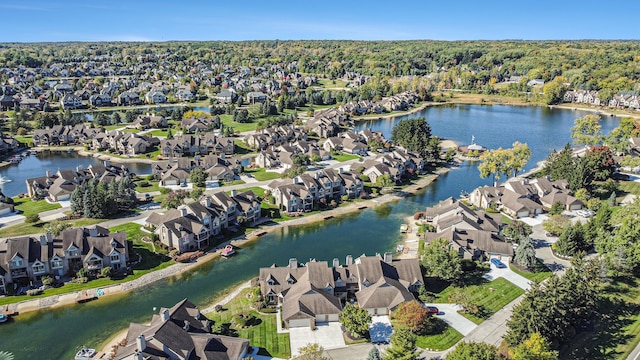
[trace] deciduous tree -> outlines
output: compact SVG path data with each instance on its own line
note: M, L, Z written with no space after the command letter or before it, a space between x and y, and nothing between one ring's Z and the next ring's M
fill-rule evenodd
M345 328L348 332L357 337L364 336L369 330L369 326L371 322L371 316L366 309L357 307L349 303L347 303L343 309L339 316L339 321Z
M431 243L424 247L421 264L426 268L426 275L440 278L449 281L458 279L462 273L460 257L456 251L450 248L449 241L443 238L436 238Z
M430 327L431 317L426 309L418 301L410 301L400 304L398 307L392 314L393 319L395 319L399 325L407 328L417 335L426 335Z

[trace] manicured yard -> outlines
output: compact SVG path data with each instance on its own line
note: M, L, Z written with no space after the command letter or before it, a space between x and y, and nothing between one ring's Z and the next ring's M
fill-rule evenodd
M349 160L361 158L357 155L347 154L342 153L344 154L334 155L331 156L336 160L340 162L343 162Z
M281 174L280 174L276 172L267 171L263 168L254 168L252 169L245 169L245 173L250 174L257 180L259 181L272 180L281 178Z
M13 136L19 143L31 146L33 142L32 137L31 135L26 136L14 135Z
M347 86L347 82L343 80L339 79L332 80L330 79L320 79L319 78L318 83L321 87L328 88L343 88Z
M160 191L159 182L157 181L150 181L145 179L147 178L142 178L142 179L134 181L134 183L136 186L135 190L138 192L143 193ZM143 183L146 183L150 186L144 186L140 185Z
M274 357L287 358L291 355L289 333L281 334L277 333L276 314L261 314L249 308L252 301L248 298L248 294L252 292L252 289L245 289L235 298L230 302L224 306L224 310L220 312L209 313L206 316L214 322L213 327L215 330L216 325L220 323L228 325L232 331L236 331L238 336L250 340L251 345L261 348L261 354L269 354ZM244 328L237 327L233 322L234 315L241 313L254 316L260 320L259 324Z
M628 181L620 181L619 184L619 189L627 193L628 193L636 195L640 195L640 182Z
M552 271L541 262L538 260L536 268L532 271L523 271L516 267L510 263L509 265L512 271L532 281L540 282L552 275Z
M448 349L454 345L463 338L463 335L450 326L447 326L446 330L441 334L422 336L418 336L416 344L419 348L426 349L430 349L436 351L440 351Z
M0 237L8 237L21 236L31 234L40 234L44 232L44 226L48 223L40 221L35 223L24 223L0 229ZM77 220L67 221L73 226L71 227L87 226L99 223L105 221L105 219L91 219L83 218Z
M479 285L466 286L462 288L464 293L468 295L472 303L476 305L481 309L482 317L472 315L463 313L463 315L478 325L487 318L524 293L525 291L503 278L498 279ZM450 296L454 294L456 287L451 285L435 295L437 296L434 302L439 303L451 303Z
M163 137L167 137L168 135L168 130L165 129L165 130L156 129L146 133L144 134L146 135L154 136L159 137L157 136Z
M42 212L56 209L61 208L61 205L57 203L49 203L44 200L36 201L31 201L31 198L27 197L19 198L21 197L16 197L12 199L14 200L15 209L22 211L22 215L27 216L31 214L38 214Z
M254 194L259 197L263 197L265 189L264 189L260 187L250 187L239 190L238 189L238 193L239 193L247 191L253 191ZM227 194L230 194L231 192L232 191L227 191Z
M220 115L220 118L225 127L232 127L236 133L240 132L253 131L257 128L257 122L242 123L234 122L232 115Z

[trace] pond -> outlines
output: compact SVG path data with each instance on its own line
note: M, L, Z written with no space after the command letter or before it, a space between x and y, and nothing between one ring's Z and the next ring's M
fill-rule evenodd
M29 156L25 158L17 164L13 164L0 168L0 176L11 181L0 184L0 188L5 195L13 197L21 193L26 193L26 179L42 176L49 170L55 173L58 169L77 169L78 165L86 169L89 165L102 162L96 158L81 156L74 151L58 151L54 152L50 151L44 151ZM151 173L151 165L142 163L129 163L125 165L135 174L147 174Z
M154 308L171 306L185 297L202 306L209 304L235 284L257 277L259 268L277 264L283 267L292 256L304 263L313 258L330 261L337 257L343 264L346 255L358 256L364 253L371 255L393 250L400 238L399 227L405 217L450 196L457 197L462 189L469 192L478 186L489 183L490 179L480 179L476 163L465 162L461 166L454 168L415 196L354 214L306 226L283 228L239 250L235 257L206 264L193 271L161 281L128 294L100 299L94 302L26 314L17 317L14 322L0 328L0 348L14 353L18 359L37 357L43 354L56 359L71 358L76 348L82 345L97 346L132 322L149 322ZM550 149L561 149L570 139L570 129L575 118L583 116L587 113L532 107L455 105L429 108L420 114L410 116L426 116L433 129L433 133L457 141L461 144L468 143L474 134L478 143L488 148L509 147L515 141L528 142L533 154L527 169L546 157ZM358 128L369 127L382 130L388 137L394 123L403 118L359 122ZM617 125L617 119L603 119L603 127L607 132Z

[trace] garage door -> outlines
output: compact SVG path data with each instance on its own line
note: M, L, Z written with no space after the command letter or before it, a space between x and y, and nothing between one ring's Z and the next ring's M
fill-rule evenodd
M582 205L580 204L575 204L570 206L570 210L578 210L582 209Z
M521 211L523 212L518 212L517 214L518 218L527 217L528 217L529 213L528 211Z
M169 185L177 185L177 180L167 180L162 183L166 186Z
M289 320L289 328L304 327L310 327L310 321L312 320L306 319L291 319L293 320Z
M328 317L328 321L332 322L336 322L339 321L339 314L330 314Z
M376 314L377 315L387 315L388 313L388 312L387 308L377 308L376 310L375 308Z

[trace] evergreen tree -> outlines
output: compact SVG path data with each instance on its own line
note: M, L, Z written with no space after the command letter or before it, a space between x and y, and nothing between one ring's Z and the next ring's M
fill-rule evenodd
M387 349L383 359L388 360L414 360L418 358L418 353L416 347L416 335L408 329L403 327L395 329L393 334L391 336L391 346Z
M514 259L516 263L530 270L534 269L537 263L537 261L534 244L529 236L521 238L519 245L516 250Z
M366 360L381 360L381 357L378 348L374 346L371 349L369 352Z

